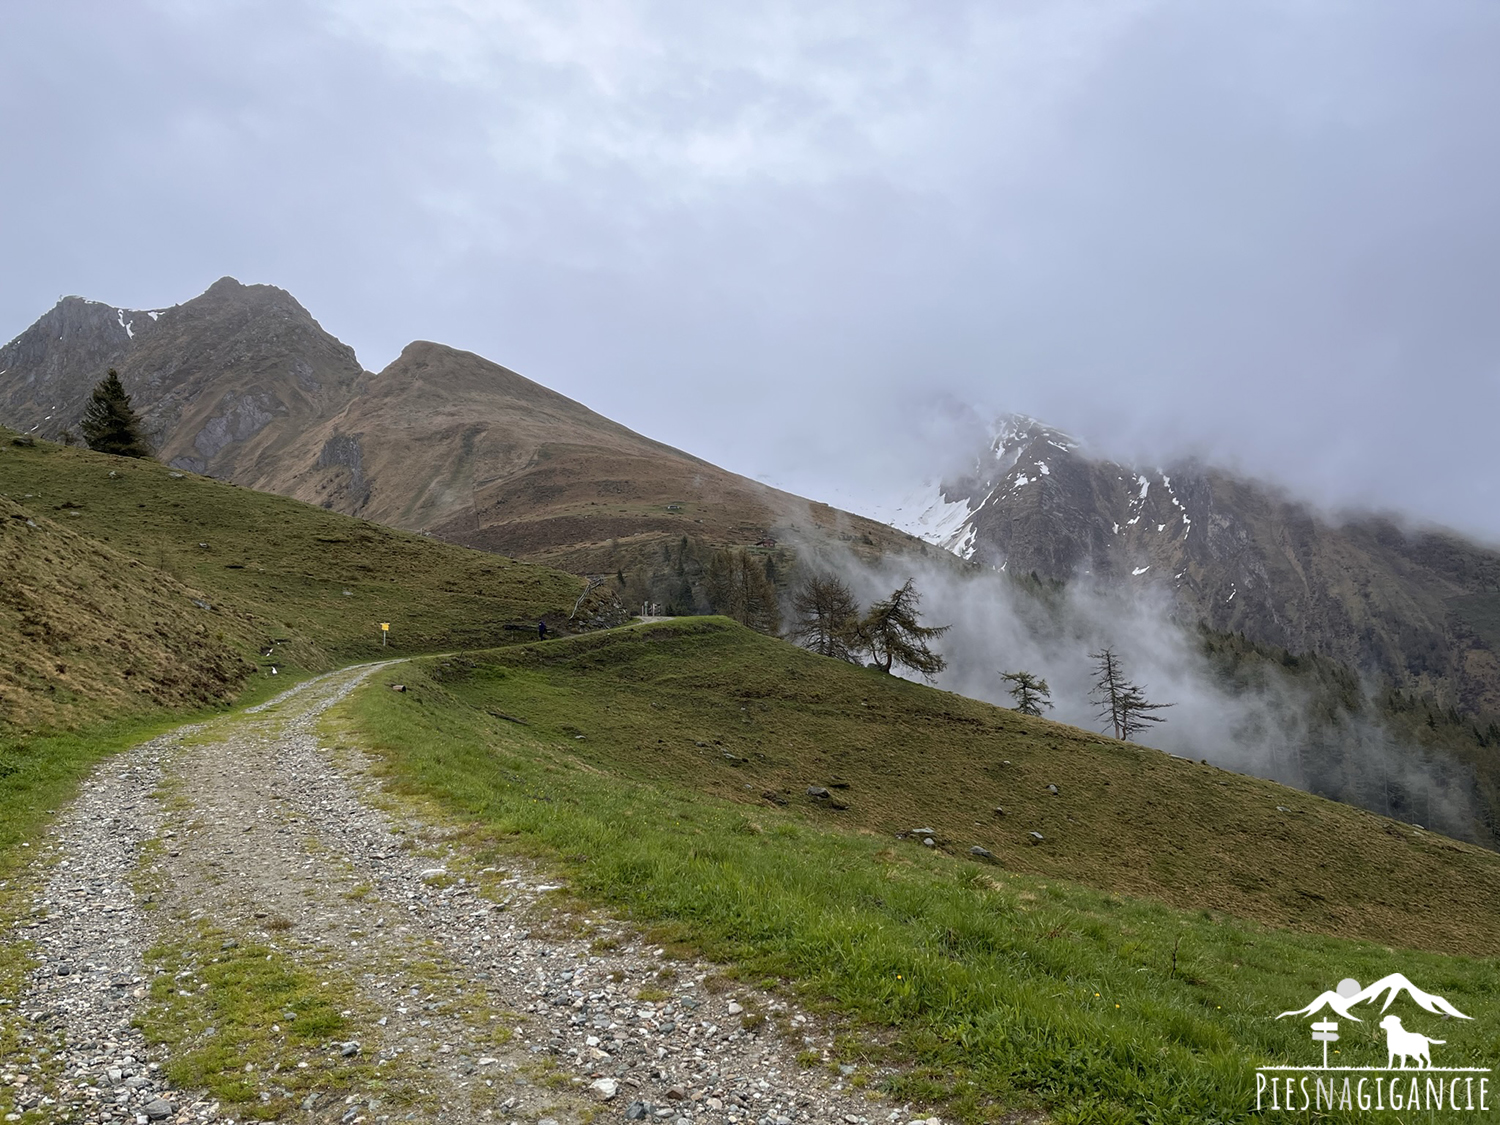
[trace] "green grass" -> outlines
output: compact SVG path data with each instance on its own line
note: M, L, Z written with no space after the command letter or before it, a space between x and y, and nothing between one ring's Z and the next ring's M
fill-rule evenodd
M29 449L0 444L0 494L38 517L55 519L66 527L205 593L232 612L246 615L289 666L320 670L365 659L504 643L515 635L506 625L533 627L539 615L567 614L582 587L579 580L566 574L355 519L292 500L173 470L156 461L116 458L42 442ZM379 622L391 622L390 649L382 650Z
M703 794L767 809L782 801L818 823L875 833L887 840L917 826L936 828L941 848L964 857L975 844L992 852L1007 868L1148 897L1189 909L1207 908L1277 926L1467 954L1500 954L1500 923L1490 906L1500 895L1500 855L1304 793L993 706L827 659L712 618L644 626L442 661L398 674L413 681L387 708L440 730L455 706L492 741L520 736L610 774L652 785L686 785ZM828 787L842 809L807 796L808 787Z
M1187 903L1215 900L1226 878L1214 856L1179 858L1173 906L1107 891L1109 866L1062 849L1044 860L1059 872L1037 873L1039 848L1003 855L999 865L930 852L877 827L879 808L848 816L809 806L748 805L727 798L773 784L772 770L795 771L787 741L803 730L809 759L862 745L865 758L839 760L857 804L893 760L878 753L869 727L838 713L863 703L878 714L903 758L919 760L962 733L968 758L1005 750L1012 767L1070 769L1064 792L1090 772L1122 789L1136 769L1132 801L1151 787L1161 801L1218 800L1222 774L1134 747L1069 742L1067 728L1031 723L928 689L837 667L717 621L636 630L401 668L409 692L361 691L336 716L349 736L383 756L393 787L435 799L495 846L537 853L565 867L575 892L733 965L748 979L772 978L853 1022L846 1053L902 1063L894 1094L934 1100L968 1120L982 1120L998 1106L1042 1105L1060 1121L1234 1122L1251 1116L1256 1064L1310 1061L1313 1046L1301 1022L1273 1020L1348 975L1366 982L1398 969L1477 1019L1443 1026L1445 1065L1487 1065L1500 1055L1496 967L1488 961L1267 926ZM1451 856L1389 836L1378 818L1294 794L1310 824L1341 829L1340 848L1409 848L1436 873ZM1296 885L1333 851L1332 844L1288 867L1284 861L1318 834L1285 844L1286 830L1267 834L1261 878ZM1346 1023L1340 1049L1359 1061L1384 1061L1378 1028ZM1104 811L1102 828L1128 853L1143 830ZM1468 931L1436 892L1425 903L1452 935ZM1345 895L1344 906L1378 892L1378 869ZM1291 792L1234 778L1248 801ZM833 692L841 676L860 676L864 692ZM718 765L719 742L749 762ZM1494 862L1477 848L1463 862ZM1407 1024L1433 1031L1421 1015Z
M328 1094L383 1085L366 1052L345 1059L338 1044L350 1025L341 1008L350 995L349 981L318 979L328 973L298 964L279 951L258 943L236 944L206 922L184 941L154 946L146 957L156 971L143 1014L137 1021L149 1043L167 1048L166 1075L179 1089L200 1089L234 1107L236 1114L259 1120L281 1120L306 1093Z

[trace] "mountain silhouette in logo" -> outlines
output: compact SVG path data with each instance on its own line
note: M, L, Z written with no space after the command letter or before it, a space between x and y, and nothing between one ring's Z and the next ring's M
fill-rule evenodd
M1277 1019L1289 1016L1312 1016L1325 1009L1330 1009L1343 1018L1358 1022L1363 1022L1349 1010L1358 1004L1375 1001L1384 995L1385 999L1380 1011L1385 1012L1401 993L1405 992L1411 1000L1427 1012L1471 1020L1440 995L1426 992L1414 984L1402 974L1397 971L1348 996L1344 996L1335 991L1326 991L1304 1008L1281 1013Z

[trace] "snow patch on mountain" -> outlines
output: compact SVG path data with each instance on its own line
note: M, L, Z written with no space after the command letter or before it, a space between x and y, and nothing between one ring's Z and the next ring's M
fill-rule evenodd
M966 523L972 513L970 500L966 497L955 500L948 500L941 485L928 483L889 506L878 506L864 514L964 557L965 546L970 556L973 551L974 529Z

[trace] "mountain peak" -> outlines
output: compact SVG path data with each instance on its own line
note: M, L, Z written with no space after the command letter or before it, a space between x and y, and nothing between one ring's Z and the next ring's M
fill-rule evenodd
M1063 453L1079 452L1083 447L1082 442L1075 437L1027 415L1016 413L1002 414L996 421L991 448L998 459L1007 451L1041 442Z

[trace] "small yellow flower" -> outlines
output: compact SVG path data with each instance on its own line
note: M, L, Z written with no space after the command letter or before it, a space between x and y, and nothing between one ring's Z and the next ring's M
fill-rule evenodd
M1100 997L1100 993L1096 992L1095 995L1096 999Z

